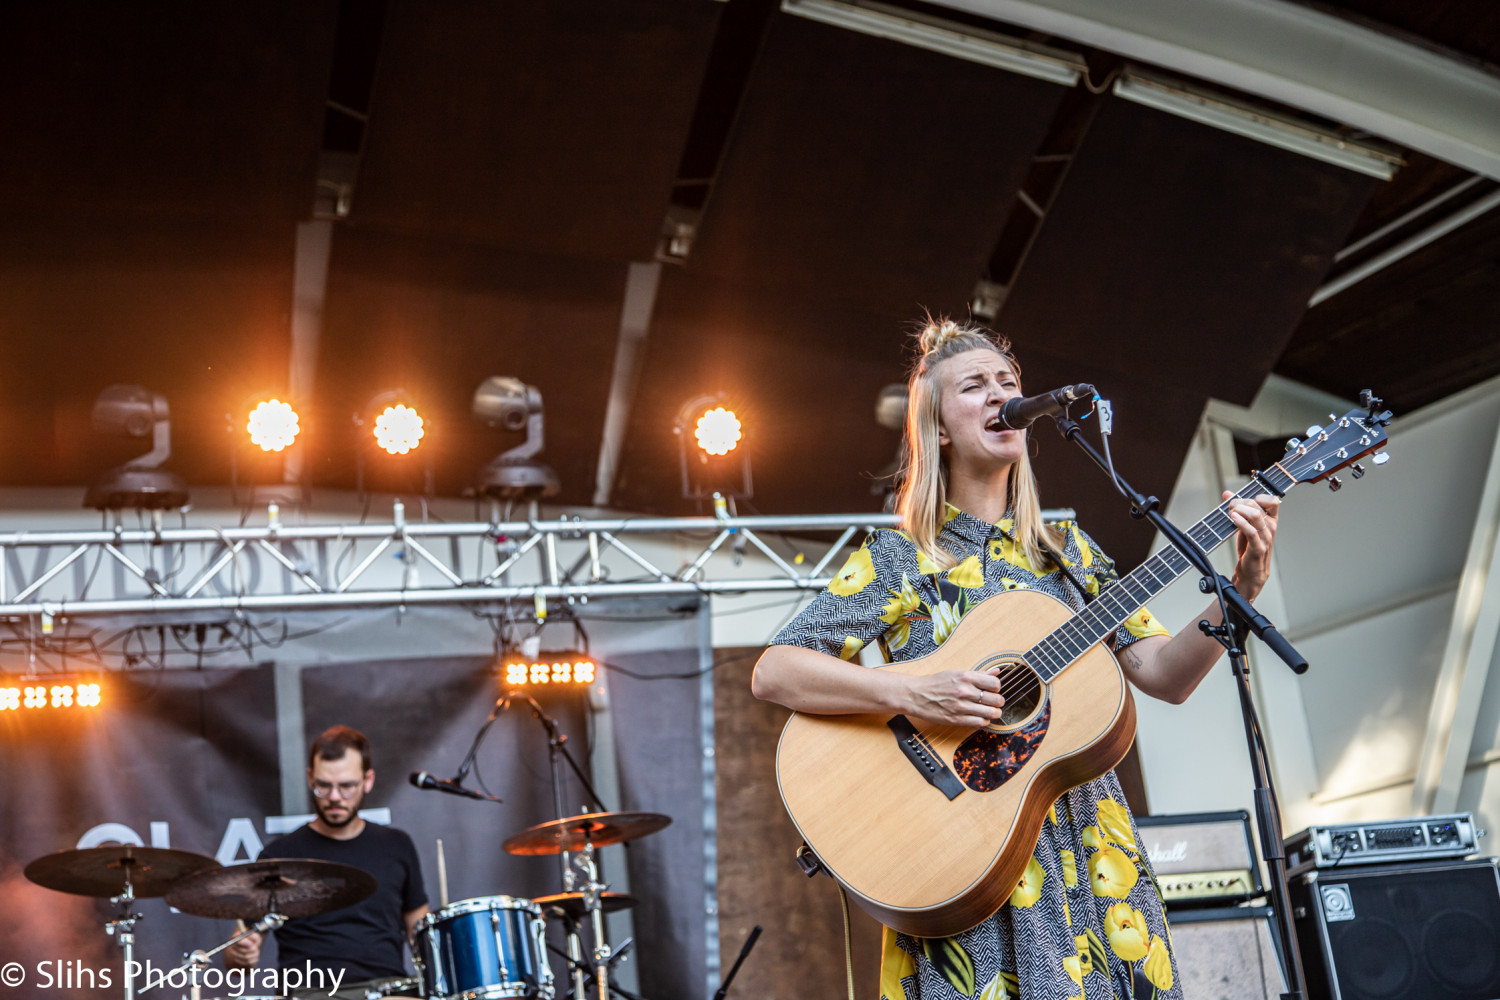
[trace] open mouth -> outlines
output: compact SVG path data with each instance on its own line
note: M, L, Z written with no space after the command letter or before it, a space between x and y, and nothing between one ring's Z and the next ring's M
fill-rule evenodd
M998 412L985 423L985 431L999 432L1009 430L1002 422Z

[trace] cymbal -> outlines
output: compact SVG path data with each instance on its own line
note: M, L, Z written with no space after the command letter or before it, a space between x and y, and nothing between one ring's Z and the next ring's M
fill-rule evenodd
M181 878L208 869L219 868L219 863L213 858L187 851L122 844L61 851L35 859L23 869L25 876L38 885L61 892L101 898L113 897L123 892L128 878L135 898L152 898L162 896Z
M569 817L536 825L506 839L502 846L508 853L532 856L579 851L589 844L598 847L629 841L658 831L671 823L671 818L661 814L645 812L602 812Z
M585 894L581 892L565 892L546 896L533 898L532 902L555 915L562 916L577 920L586 917ZM605 913L611 913L634 907L638 904L637 898L627 893L611 892L600 892L601 909Z
M167 902L181 911L200 916L251 921L273 912L289 917L306 917L342 908L361 901L375 892L377 885L374 877L355 867L316 859L269 859L252 863L234 865L199 873L180 882L166 894Z

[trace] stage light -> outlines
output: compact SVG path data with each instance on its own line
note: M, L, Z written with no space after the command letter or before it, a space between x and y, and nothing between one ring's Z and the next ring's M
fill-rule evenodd
M0 711L20 711L24 709L38 709L97 708L101 702L101 684L68 680L64 681L42 683L37 681L15 685L0 686Z
M290 405L277 399L259 402L248 416L246 427L252 442L264 451L281 451L293 443L300 431L298 414Z
M404 404L398 404L384 408L374 420L373 432L377 445L391 455L406 454L418 447L425 433L423 420L416 410Z
M188 501L188 489L183 477L160 468L171 456L169 407L165 398L140 386L112 385L104 389L96 399L92 416L93 426L96 432L134 437L151 436L153 446L150 452L106 473L90 486L85 495L84 506L102 510L116 510L124 508L161 510L182 508Z
M750 462L748 425L723 394L692 396L678 408L673 427L678 443L684 499L701 500L713 496L730 500L754 496Z
M526 432L526 441L504 452L479 471L475 490L482 495L500 499L531 499L555 495L560 488L556 472L539 458L544 442L543 401L539 390L513 377L492 376L479 385L473 397L470 409L475 419L493 429Z
M697 420L694 433L699 447L709 455L723 456L736 447L742 436L742 426L734 411L719 406L705 411Z
M560 686L569 687L586 686L593 683L597 674L597 666L591 659L574 654L557 654L555 658L512 661L505 663L505 681L508 686Z

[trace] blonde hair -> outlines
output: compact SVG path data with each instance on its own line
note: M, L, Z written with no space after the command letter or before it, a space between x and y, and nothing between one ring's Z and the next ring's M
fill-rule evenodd
M929 317L917 335L918 353L908 379L908 405L895 507L916 547L944 569L957 565L958 558L937 543L947 512L948 469L939 441L941 391L935 372L944 361L969 350L986 349L1001 355L1019 381L1020 368L1011 352L1009 341L981 327L960 324L943 317ZM1014 536L1032 566L1040 569L1050 562L1044 543L1060 549L1064 543L1061 534L1043 523L1036 481L1026 451L1012 469L1007 488L1007 505L1014 513Z

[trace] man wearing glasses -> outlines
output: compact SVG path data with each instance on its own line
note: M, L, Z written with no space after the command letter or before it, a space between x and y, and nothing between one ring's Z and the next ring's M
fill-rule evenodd
M378 888L372 896L352 906L315 916L290 920L276 931L280 968L303 968L305 962L335 972L344 970L344 983L405 976L404 946L428 908L419 861L410 837L400 830L366 822L357 814L375 782L369 741L361 732L345 726L334 726L318 736L310 749L308 777L315 802L316 818L267 846L258 858L308 858L343 863L363 870L376 878ZM258 965L262 936L254 933L225 952L227 967L249 968Z

